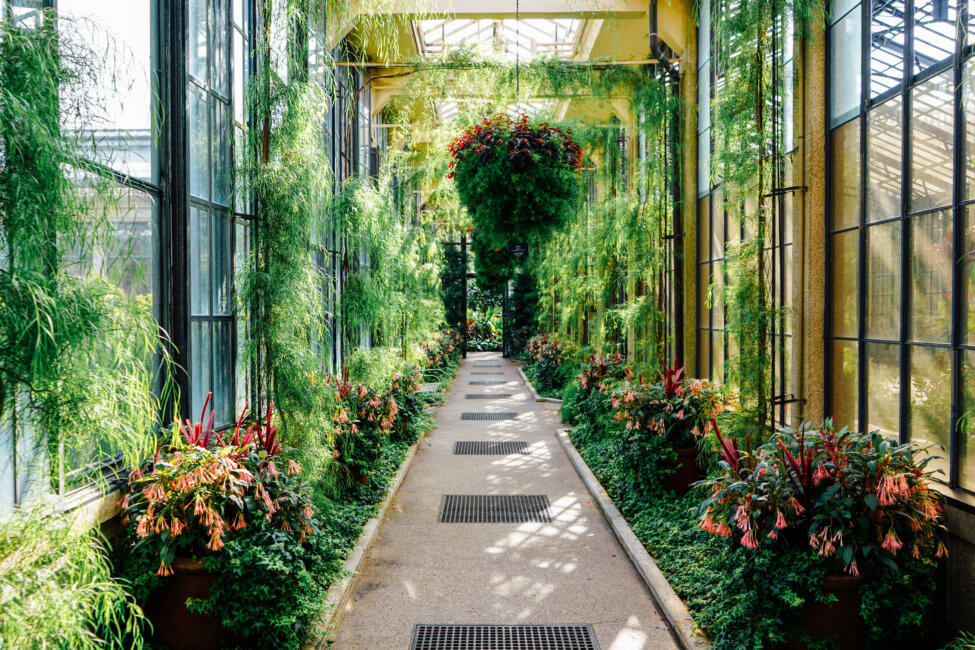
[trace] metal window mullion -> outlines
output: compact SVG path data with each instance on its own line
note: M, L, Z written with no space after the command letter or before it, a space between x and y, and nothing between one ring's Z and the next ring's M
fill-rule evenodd
M956 28L955 50L953 56L955 118L953 138L953 178L952 291L950 343L951 347L951 404L949 414L948 484L956 488L960 484L961 420L963 416L963 380L964 366L961 346L964 312L964 266L961 253L964 249L965 229L965 207L963 206L966 156L964 94L963 46L968 20L968 3L960 3Z
M867 140L869 134L867 109L870 93L870 76L872 5L865 0L861 0L861 93L859 114L860 176L858 256L857 303L857 389L858 398L857 411L858 429L866 432L868 423L867 402L867 352L864 340L866 332L867 288L866 282L867 266L866 223L868 184L869 177L868 173Z
M910 279L912 257L910 220L908 216L913 179L911 164L913 150L910 125L913 105L909 81L912 77L914 56L913 17L914 0L906 0L904 17L905 53L900 92L901 96L901 136L902 140L900 212L901 216L900 284L901 300L899 352L900 377L899 412L899 439L902 444L910 439L911 353L908 343L911 337L910 329L910 315L913 304Z

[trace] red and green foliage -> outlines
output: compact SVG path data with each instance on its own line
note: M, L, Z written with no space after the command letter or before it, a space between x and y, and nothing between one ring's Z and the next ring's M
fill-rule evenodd
M536 243L571 216L578 207L582 194L579 172L582 164L582 150L568 132L545 123L530 124L526 115L515 121L506 115L496 115L463 131L448 147L451 155L450 176L454 178L460 200L471 216L481 257L499 250L505 262L507 245L513 242ZM485 267L482 263L478 267L479 275Z
M615 419L625 423L626 430L636 435L654 433L664 438L675 448L684 448L694 446L712 420L724 411L726 402L725 393L706 380L684 378L684 368L675 365L660 372L661 383L647 383L640 377L623 382L611 391Z
M179 426L180 435L173 446L158 451L153 461L131 473L122 503L123 523L132 529L135 550L158 558L158 575L170 575L173 558L178 554L202 557L219 553L229 538L260 520L273 528L293 535L297 544L316 528L314 511L309 501L307 487L299 478L300 468L277 440L270 408L264 422L253 422L243 429L246 407L228 441L212 429L213 413L206 426L202 415L199 422Z
M797 431L777 434L773 440L752 450L749 439L742 448L736 440L725 439L713 424L720 472L700 483L711 493L702 505L701 529L733 539L750 550L773 545L806 545L818 556L836 559L837 566L856 576L863 561L878 561L892 568L904 560L932 561L947 554L942 538L941 497L927 484L933 472L926 468L932 457L914 444L898 444L875 433L867 434L835 429L830 419L818 427L804 425Z

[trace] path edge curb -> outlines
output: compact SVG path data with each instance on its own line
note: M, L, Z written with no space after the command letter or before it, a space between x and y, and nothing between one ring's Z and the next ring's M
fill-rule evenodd
M375 540L380 526L407 475L417 451L425 438L425 435L410 447L404 459L389 485L386 496L381 504L378 512L366 522L355 545L343 564L342 577L329 587L319 620L313 624L308 641L302 646L304 650L322 650L328 647L327 642L330 633L340 620L342 611L350 598L358 581L360 568L368 551Z
M671 586L662 572L635 534L610 497L574 446L565 427L558 427L556 434L576 471L610 525L616 537L670 624L683 650L711 650L712 644L699 629L686 606Z
M522 367L519 363L516 368L521 378L527 385L535 402L551 403L562 404L562 399L544 397L540 396L530 380L524 372Z

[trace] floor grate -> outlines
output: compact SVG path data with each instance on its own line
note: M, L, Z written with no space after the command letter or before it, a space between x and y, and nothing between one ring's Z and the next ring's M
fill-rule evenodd
M514 412L461 412L461 421L495 421L512 420L518 418L518 413Z
M469 382L469 385L501 385L509 383L505 380L473 380Z
M497 455L522 454L530 454L527 441L456 441L453 450L454 455Z
M548 511L549 501L546 495L455 495L447 494L442 496L438 519L438 523L506 523L551 522L551 517Z
M440 625L418 624L414 628L412 640L408 650L599 650L594 631L591 625Z
M465 399L473 400L478 399L495 399L510 398L514 395L511 393L470 393L465 395Z
M478 368L499 368L503 367L501 363L474 362L471 367Z
M505 375L504 371L472 371L471 374L474 375Z

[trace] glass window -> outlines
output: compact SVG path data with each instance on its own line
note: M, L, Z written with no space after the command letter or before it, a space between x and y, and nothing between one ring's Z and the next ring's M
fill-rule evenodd
M871 110L867 118L867 221L876 221L901 215L902 163L902 99L898 96Z
M867 369L867 431L879 431L883 436L898 439L900 380L899 346L895 344L866 343Z
M914 4L913 59L915 75L951 58L955 48L956 28L958 16L957 4L955 0L915 0Z
M901 285L901 224L899 220L867 227L867 265L866 330L868 338L898 339L900 330Z
M832 63L829 77L830 89L830 125L834 126L859 113L861 100L861 50L862 46L861 9L857 9L849 13L835 25L831 31L830 46L830 56Z
M963 191L965 199L975 199L975 60L969 60L962 67L963 79L962 83L963 103L963 140L965 149L963 158L964 162L964 180Z
M910 336L916 341L949 343L951 315L952 253L953 228L951 211L943 210L911 218L909 226L911 244L910 311Z
M975 345L975 204L970 204L964 208L964 249L961 255L962 268L963 300L962 304L963 316L961 338L965 345Z
M911 92L911 174L912 178L910 204L910 210L914 212L949 205L952 199L953 140L954 130L954 85L952 81L953 70L948 70L914 87Z
M969 350L964 353L963 362L963 416L958 426L959 432L959 465L958 469L960 486L968 490L975 490L975 350Z
M855 6L859 6L859 0L836 0L831 3L831 12L830 19L833 24L840 18L844 16L849 10Z
M830 303L832 314L831 328L833 336L856 337L858 333L858 308L857 304L859 264L859 230L849 230L832 236L831 280L832 292L832 299Z
M836 424L854 429L858 428L858 351L856 342L838 340L832 343L832 369L831 384L832 415Z
M948 388L951 382L951 363L949 348L926 346L910 346L910 440L925 445L932 445L931 453L939 457L928 466L932 469L939 469L946 472L939 477L947 482L948 458L950 447L951 422L950 418L951 392Z
M887 2L872 2L870 66L870 82L871 98L877 97L898 86L903 82L906 45L905 22L904 17L907 13L905 0L891 0Z
M837 230L859 224L861 183L860 120L856 119L846 123L832 131L831 142L831 223L832 229Z

